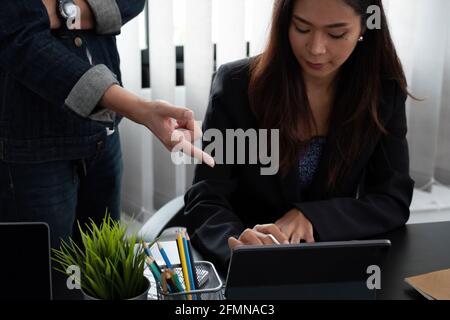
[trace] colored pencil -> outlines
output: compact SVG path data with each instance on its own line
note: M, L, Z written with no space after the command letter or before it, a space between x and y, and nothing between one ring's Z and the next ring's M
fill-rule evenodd
M181 264L182 268L184 281L185 283L186 291L191 291L191 288L189 280L189 275L187 267L186 256L184 251L184 247L181 233L179 233L177 237L177 241L180 259Z
M196 289L200 289L200 286L198 280L198 276L194 260L193 255L192 245L191 244L189 235L186 232L186 238L188 246L189 251L189 255L191 263L193 276L195 287Z
M192 259L191 261L188 245L187 242L186 233L183 233L183 237L182 238L183 242L183 246L185 254L188 272L190 287L191 285L191 290L196 290L195 283L194 281L192 268L194 267L196 267L191 264Z
M169 269L173 269L173 267L164 249L160 244L161 243L157 242L157 246L166 264L166 265Z
M149 244L144 241L143 243L144 247L144 251L147 256L150 257L152 256L151 251L148 245Z
M180 280L178 276L175 271L171 270L169 270L169 274L170 273L176 288L178 292L183 292L184 290L183 285L182 285Z
M146 261L152 273L155 278L155 280L160 282L161 284L161 273L160 271L154 262L154 259L151 257L147 257Z
M161 284L162 286L163 292L164 294L168 294L168 289L166 277L166 270L164 270L161 278L162 278Z

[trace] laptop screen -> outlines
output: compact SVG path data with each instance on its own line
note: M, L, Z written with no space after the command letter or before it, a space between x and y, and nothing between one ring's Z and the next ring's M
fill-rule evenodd
M1 257L0 270L0 300L52 300L51 274L49 229L47 224L41 223L0 223L0 253Z
M265 246L246 246L237 248L233 252L230 263L225 294L228 299L375 299L376 291L368 287L367 282L370 276L371 267L381 267L385 255L391 243L385 239L378 241L356 241L291 245Z

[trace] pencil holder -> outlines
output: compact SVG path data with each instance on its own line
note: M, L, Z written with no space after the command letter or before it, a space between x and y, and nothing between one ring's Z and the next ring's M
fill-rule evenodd
M158 300L223 300L223 284L213 264L207 261L197 261L195 266L199 288L197 288L188 292L170 293L164 293L160 283L156 284ZM173 265L174 270L183 284L185 283L181 265Z

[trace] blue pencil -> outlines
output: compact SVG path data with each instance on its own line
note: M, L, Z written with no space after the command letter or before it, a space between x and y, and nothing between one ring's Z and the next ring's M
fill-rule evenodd
M166 264L166 265L169 269L173 269L173 267L165 251L162 247L158 241L157 244L157 245L162 257L164 260Z
M148 257L152 258L154 262L153 262L159 271L161 273L162 273L162 269L161 268L154 258L148 245L145 241L144 244L144 251L147 257Z
M187 265L189 280L191 284L191 290L196 290L193 275L191 261L188 246L186 238L184 234L182 238L183 242L183 245L185 253Z
M190 261L193 275L195 286L198 289L200 289L200 286L198 282L198 276L195 264L193 255L193 251L188 233L186 233L186 237L187 243L189 250Z
M145 241L144 243L144 250L145 254L149 257L152 257L151 251L147 243Z

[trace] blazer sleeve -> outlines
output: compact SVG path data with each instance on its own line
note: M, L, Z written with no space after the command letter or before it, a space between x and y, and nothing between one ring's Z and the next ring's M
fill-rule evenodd
M409 174L409 159L408 146L406 138L407 130L407 124L405 106L406 97L398 89L394 91L393 114L387 125L388 135L383 135L378 143L366 169L366 176L363 192L358 198L337 198L316 202L298 203L294 205L311 221L320 241L332 241L362 239L387 232L405 224L409 218L409 208L412 198L414 183Z
M227 266L230 258L230 250L228 246L228 237L233 236L238 237L244 230L243 223L233 211L231 200L237 189L237 179L233 165L217 164L213 169L201 163L196 168L193 186L185 193L185 223L190 235L193 244L200 253L208 258L218 267L223 269ZM228 106L225 100L226 90L226 74L225 67L220 67L213 82L209 104L203 126L203 131L210 129L218 129L225 137L225 129L234 127ZM210 143L203 141L203 149ZM223 155L226 160L225 149Z

